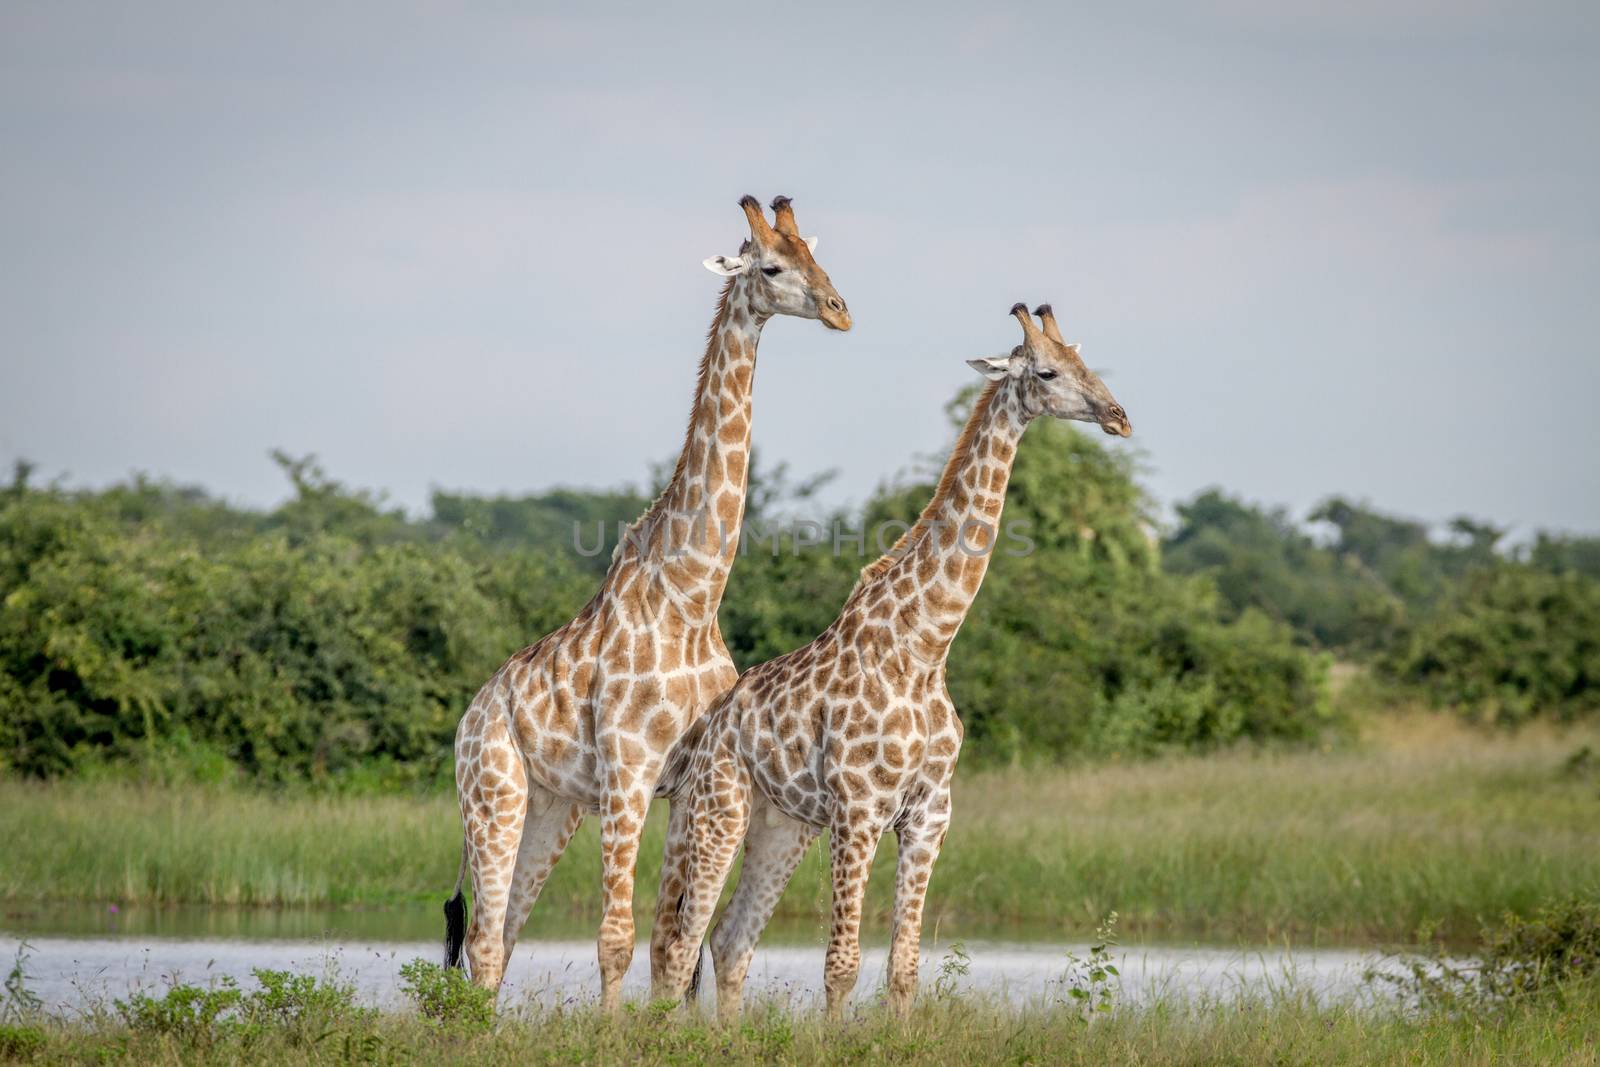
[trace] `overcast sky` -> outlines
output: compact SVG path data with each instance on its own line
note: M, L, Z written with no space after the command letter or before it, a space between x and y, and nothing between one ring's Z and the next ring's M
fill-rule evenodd
M1301 512L1334 491L1436 521L1461 512L1529 528L1600 530L1600 6L1368 0L1018 7L1004 5L728 4L540 14L534 4L84 5L8 0L0 15L0 463L24 455L74 485L100 485L140 470L206 486L240 502L271 504L287 488L268 451L316 452L333 475L418 508L432 486L500 492L637 483L678 445L719 281L699 261L735 250L746 231L738 196L787 194L857 323L848 335L783 318L766 329L756 387L756 447L804 473L837 466L834 500L855 500L949 439L942 405L973 376L963 360L1008 349L1020 336L1008 306L1049 300L1130 414L1147 483L1166 504L1213 485Z

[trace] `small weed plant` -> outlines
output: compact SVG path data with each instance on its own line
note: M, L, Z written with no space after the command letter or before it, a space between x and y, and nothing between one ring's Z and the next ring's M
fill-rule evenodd
M934 996L941 999L952 999L956 997L960 981L970 974L971 958L962 941L956 941L951 944L939 966L933 989Z
M36 1018L40 1014L42 1007L41 999L26 987L26 966L31 953L31 947L25 940L19 943L14 959L3 986L3 995L0 999L0 1022L8 1023Z
M1068 951L1068 966L1060 981L1062 1003L1077 1008L1079 1018L1087 1023L1097 1015L1112 1012L1120 992L1120 974L1112 959L1112 950L1117 946L1116 927L1119 915L1114 910L1101 922L1085 958Z

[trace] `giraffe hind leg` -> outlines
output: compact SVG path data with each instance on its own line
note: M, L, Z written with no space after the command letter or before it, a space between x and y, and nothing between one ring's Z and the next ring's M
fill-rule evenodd
M690 813L694 803L692 791L669 799L669 816L660 872L657 902L651 937L650 959L653 997L660 989L664 978L667 949L677 938L685 908L688 883Z
M526 820L519 846L510 888L503 934L504 963L508 964L516 943L551 871L560 858L583 819L583 808L536 787L531 791Z
M674 999L685 997L703 958L702 946L720 895L738 852L748 822L748 807L742 795L732 803L715 808L707 805L696 812L693 843L681 913L675 939L666 947L664 972L658 992L665 998Z
M464 769L458 761L462 815L467 844L474 907L466 930L465 947L471 981L482 987L498 990L504 975L505 953L503 938L513 878L526 818L529 789L522 763L512 749L508 731L502 730L499 736L486 738L479 758Z
M729 1020L740 1012L744 985L757 942L801 860L820 831L783 814L758 794L756 808L745 836L744 856L737 888L709 940L716 973L718 1016Z

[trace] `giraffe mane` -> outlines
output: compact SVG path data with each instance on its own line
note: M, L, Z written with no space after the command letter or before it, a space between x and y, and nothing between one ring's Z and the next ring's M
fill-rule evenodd
M970 453L981 426L1001 386L1002 382L989 382L980 393L943 469L934 494L919 516L915 524L900 537L887 553L863 568L851 596L884 575L891 567L903 557L903 550L935 519L954 488L958 473Z
M701 401L706 388L712 355L718 334L727 316L729 300L736 278L729 276L720 292L711 324L708 330L705 350L699 363L690 415L683 443L672 474L661 491L635 522L629 526L627 533L634 532L650 519L667 495L682 476L692 444ZM624 536L619 538L611 556L614 563L630 538Z
M708 330L705 350L699 363L690 416L681 450L672 475L667 484L671 486L682 476L693 440L700 404L705 392L713 350L720 330L726 318L729 300L736 278L730 276L725 283L719 295L713 319Z

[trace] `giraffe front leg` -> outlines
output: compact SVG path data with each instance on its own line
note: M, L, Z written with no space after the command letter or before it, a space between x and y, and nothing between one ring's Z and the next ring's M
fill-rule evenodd
M943 811L918 811L897 831L898 851L893 927L888 962L889 1006L896 1015L903 1016L909 1011L918 984L921 928L926 892L950 819L949 798L947 794L933 806Z
M847 810L834 822L830 845L832 876L832 923L824 970L827 1014L830 1019L839 1019L858 978L860 963L859 936L863 901L871 864L882 828L864 812Z
M633 916L634 881L640 841L650 800L654 775L642 775L635 770L621 767L607 776L608 791L601 823L603 914L598 940L598 961L602 982L601 1009L613 1013L620 1009L622 981L633 957L635 930Z

